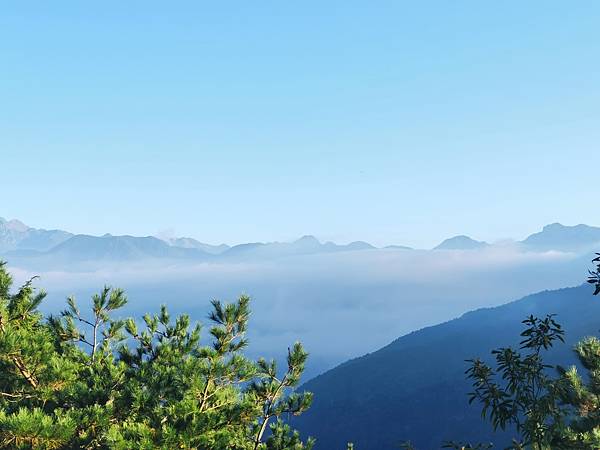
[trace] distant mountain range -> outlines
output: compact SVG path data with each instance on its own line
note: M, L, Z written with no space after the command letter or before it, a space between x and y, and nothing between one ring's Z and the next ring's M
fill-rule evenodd
M600 228L581 224L573 226L566 226L559 223L553 223L543 227L542 231L532 234L522 241L516 242L523 250L537 251L587 252L599 248L600 242ZM448 250L469 250L485 248L492 245L486 242L477 241L467 236L459 235L444 241L435 248L437 250L443 249Z
M251 243L236 245L231 247L225 244L215 245L204 243L190 237L180 237L160 239L152 236L141 237L131 236L115 236L108 234L101 236L77 235L61 230L46 230L32 228L17 220L8 221L0 217L0 254L12 259L46 262L115 261L127 261L145 259L185 259L202 261L220 259L228 260L263 259L297 255L331 252L366 250L376 248L368 243L359 241L341 245L330 242L321 243L313 236L305 236L293 242ZM396 249L409 249L397 245Z
M343 245L330 242L322 243L313 236L305 236L293 242L249 243L232 246L207 244L188 237L161 239L156 237L114 236L109 234L102 236L75 235L66 231L37 229L28 226L17 220L7 220L0 218L0 254L12 258L42 261L128 261L142 259L183 259L204 261L221 259L232 260L268 259L288 256L350 251L373 250L377 248L366 242L358 241ZM527 251L561 251L576 252L587 251L597 248L600 242L600 228L585 225L567 226L556 223L544 227L542 231L531 235L515 245ZM478 250L493 246L485 242L475 240L467 236L461 235L447 239L434 248L434 250ZM382 248L384 250L412 250L408 247L393 245Z
M548 359L550 363L567 365L575 363L572 346L583 337L600 333L600 299L593 297L591 289L587 286L551 291L545 291L502 306L470 312L457 319L405 335L380 350L349 361L309 381L301 388L314 393L314 403L310 410L293 421L293 425L301 430L303 434L318 437L316 450L344 448L347 442L353 442L356 448L363 450L397 449L399 442L409 440L420 450L440 448L443 440L460 440L470 442L494 442L498 448L504 448L509 441L509 433L493 433L490 425L482 420L480 405L468 405L467 393L471 391L471 386L465 379L466 360L477 356L490 361L490 351L495 348L512 345L518 348L519 334L522 330L521 321L531 314L541 317L552 312L566 331L566 342L553 349Z

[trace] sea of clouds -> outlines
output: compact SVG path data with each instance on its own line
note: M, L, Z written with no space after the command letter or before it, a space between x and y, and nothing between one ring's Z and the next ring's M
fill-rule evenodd
M22 267L10 267L16 281L20 283L35 275L41 276L34 283L49 292L42 309L48 313L61 311L66 295L75 295L82 306L105 284L125 288L130 302L122 313L139 317L144 313L154 311L164 302L173 313L187 313L195 320L206 323L211 299L230 301L245 293L252 297L249 355L282 358L288 346L299 339L311 353L306 376L313 376L346 360L375 350L409 332L454 318L469 310L499 305L537 291L581 284L584 280L589 263L588 255L554 252L527 252L514 246L507 245L469 251L367 250L295 256L259 261L205 263L152 261L140 261L133 263L98 263L94 269L81 270L75 267L59 271L37 271Z

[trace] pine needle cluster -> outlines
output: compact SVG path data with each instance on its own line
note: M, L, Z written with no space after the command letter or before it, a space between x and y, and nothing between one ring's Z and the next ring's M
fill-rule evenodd
M67 308L60 314L46 318L37 310L46 293L35 288L32 279L14 292L12 279L4 263L0 262L0 447L20 449L133 449L296 450L311 449L314 440L305 440L284 421L288 416L300 414L308 409L312 400L310 392L296 392L308 356L301 344L296 343L288 350L287 367L282 374L274 360L251 361L243 353L248 344L246 336L250 311L250 299L245 295L229 305L213 300L208 333L211 340L206 344L201 343L201 324L193 325L187 314L172 318L164 305L157 314L147 314L139 321L115 317L128 300L123 290L106 287L92 298L90 310L82 310L72 296L67 301Z

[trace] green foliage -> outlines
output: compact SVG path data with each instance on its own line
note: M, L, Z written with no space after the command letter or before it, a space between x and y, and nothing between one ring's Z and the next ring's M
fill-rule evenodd
M42 449L56 449L63 448L72 438L75 432L76 424L72 418L59 415L50 415L46 414L39 408L28 409L24 408L19 408L17 412L6 416L5 411L0 411L0 445L4 448L8 448L27 449L31 448Z
M278 419L277 422L270 426L272 433L267 440L265 448L267 450L282 450L286 449L301 450L311 450L314 444L314 439L309 438L305 444L301 440L298 432L291 429L289 425Z
M582 365L587 371L586 377L588 380L587 384L574 366L566 370L559 368L566 382L567 388L565 401L576 408L576 414L565 437L573 446L578 445L584 448L600 448L600 340L595 337L589 337L578 343L575 350Z
M525 355L510 348L501 348L492 352L496 360L496 370L478 359L470 360L471 365L466 373L473 382L474 391L470 394L470 403L477 399L482 405L482 417L489 419L495 429L513 425L522 438L513 442L512 449L591 449L600 448L600 339L593 337L585 338L575 346L576 355L588 374L581 376L575 366L566 369L560 366L554 367L543 363L542 352L551 348L556 341L563 341L563 330L551 315L542 320L531 316L523 322L527 327L522 333L521 349ZM595 285L594 295L600 294L600 253L597 253L595 270L590 272L588 282ZM470 448L458 444L450 443L450 448ZM549 375L551 367L557 370L558 377Z
M596 266L594 270L589 272L588 283L592 284L596 287L592 295L598 295L600 292L600 253L596 253L596 257L592 261Z
M245 337L250 313L250 299L244 295L231 305L213 301L208 333L212 339L208 345L201 344L201 325L192 325L188 315L171 318L164 305L158 314L144 316L142 321L115 319L113 314L128 302L123 291L106 287L92 298L90 313L83 312L72 297L67 300L67 308L59 315L44 319L36 309L46 294L35 289L30 281L15 293L11 293L12 280L4 264L0 262L0 446L12 448L59 449L75 448L102 449L163 449L296 450L312 448L313 440L304 441L283 421L286 416L300 414L310 407L312 394L295 392L308 355L298 342L288 350L287 370L280 374L274 361L248 359L242 354L248 343Z
M514 426L522 438L513 444L515 448L530 446L537 449L548 448L554 442L556 434L564 428L564 418L567 412L561 404L562 394L561 383L549 375L548 369L552 367L543 363L542 352L550 349L555 341L563 341L563 331L552 315L542 319L531 316L522 322L527 327L521 334L520 352L510 348L500 348L492 351L496 361L495 369L479 359L470 360L471 365L466 372L468 378L472 379L474 390L469 395L469 402L478 401L482 404L482 418L488 418L495 429L505 429L509 426Z
M564 402L572 406L575 410L574 418L565 433L564 440L574 448L600 448L600 340L596 337L589 337L576 344L575 351L581 364L588 373L582 378L575 366L565 369L558 367L566 386ZM600 253L592 260L596 265L595 271L590 271L588 282L595 285L594 295L598 295L600 291Z

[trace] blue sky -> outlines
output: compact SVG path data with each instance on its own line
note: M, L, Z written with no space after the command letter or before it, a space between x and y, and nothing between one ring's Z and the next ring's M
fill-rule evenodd
M0 184L3 194L0 216L18 218L34 226L97 234L152 234L165 229L213 243L292 239L307 233L341 242L362 239L378 244L404 244L428 247L451 235L463 233L482 239L520 238L551 222L600 224L600 210L595 206L600 152L600 2L511 1L363 2L346 1L308 2L22 2L3 5L0 15Z

